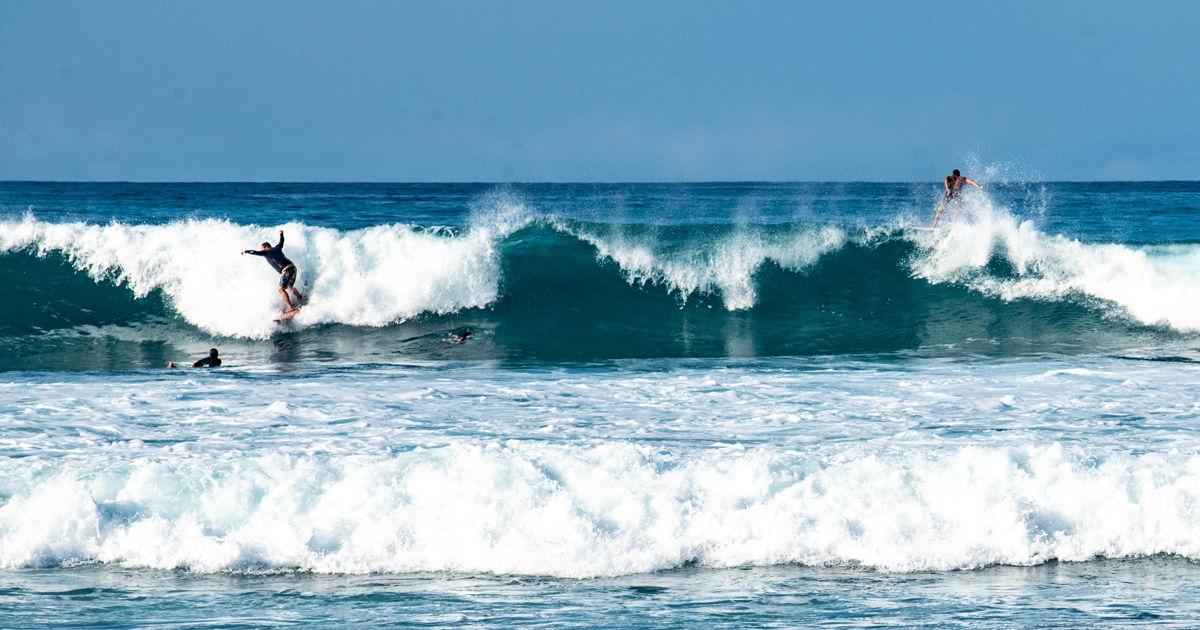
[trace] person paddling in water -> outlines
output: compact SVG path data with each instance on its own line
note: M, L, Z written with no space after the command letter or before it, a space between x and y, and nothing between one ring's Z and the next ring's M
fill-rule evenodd
M222 365L222 361L219 357L218 349L211 348L208 356L200 359L192 364L192 368L209 367L218 367ZM167 368L172 369L176 368L176 364L173 362L169 362Z
M297 310L298 306L294 307L286 292L290 290L297 299L297 305L302 304L305 300L295 287L297 272L295 265L283 254L282 250L284 243L284 232L279 230L279 243L273 247L267 242L262 243L260 250L245 250L242 254L248 254L265 257L267 261L280 275L279 286L278 290L287 305L286 313Z
M961 189L964 184L970 184L982 190L982 187L971 179L961 176L959 169L955 169L952 174L946 177L944 181L946 192L941 204L938 209L932 227L935 228L942 212L950 201L954 200L956 204L956 211L955 218L956 220L962 208L961 193Z

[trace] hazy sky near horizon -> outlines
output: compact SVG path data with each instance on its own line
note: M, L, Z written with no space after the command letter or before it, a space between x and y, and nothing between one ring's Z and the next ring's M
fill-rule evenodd
M1200 179L1200 3L1194 2L782 2L284 2L86 2L0 1L0 180L263 181L937 181L952 168L996 168L1003 177L1047 180Z

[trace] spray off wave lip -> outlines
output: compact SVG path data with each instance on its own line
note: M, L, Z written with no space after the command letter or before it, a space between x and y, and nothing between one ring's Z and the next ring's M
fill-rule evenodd
M470 357L592 360L617 358L775 356L910 351L939 348L946 354L1035 354L1047 352L1174 352L1200 328L1196 303L1200 243L1119 243L1051 236L983 199L968 217L933 232L812 222L668 225L599 223L538 214L517 203L488 215L474 214L462 228L392 224L342 230L297 223L263 226L210 219L138 225L46 222L32 216L0 223L0 266L19 302L0 319L5 344L53 354L57 343L77 344L81 335L133 344L212 337L248 351L283 334L306 336L336 359L362 361L355 347L391 344L393 354L380 359L440 359L435 347L410 341L466 327L491 344ZM272 270L236 255L248 243L257 243L277 229L286 229L307 307L284 328L272 321L281 310ZM71 370L48 359L38 366Z

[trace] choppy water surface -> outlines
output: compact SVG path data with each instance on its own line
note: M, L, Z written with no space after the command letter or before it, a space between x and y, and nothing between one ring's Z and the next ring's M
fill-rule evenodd
M669 625L1186 626L1195 615L1195 560L1200 558L1200 443L1197 439L1197 212L1200 188L1193 184L1016 184L997 181L967 198L962 217L934 233L909 229L930 219L938 193L931 185L426 186L2 184L0 193L0 274L7 287L0 331L0 609L5 628L68 625L259 627L309 622L330 625ZM274 274L261 260L237 254L282 230L310 304L288 325L271 323L281 307ZM187 363L219 346L226 368L164 370L167 361Z

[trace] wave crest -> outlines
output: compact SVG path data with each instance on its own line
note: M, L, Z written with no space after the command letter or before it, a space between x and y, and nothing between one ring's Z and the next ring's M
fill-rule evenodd
M238 255L265 240L275 241L281 228L286 234L285 252L299 269L297 286L310 301L295 320L302 326L331 323L377 327L425 313L445 313L489 304L497 300L500 275L497 229L486 227L460 234L442 229L427 229L401 225L384 225L345 232L293 223L274 227L244 226L220 220L187 221L158 225L47 223L29 217L18 223L0 223L0 254L29 248L41 256L53 253L64 254L73 266L98 281L110 280L127 287L139 298L161 289L181 318L212 334L230 337L267 338L275 330L271 320L284 308L276 290L278 275L260 259Z
M699 230L711 233L701 240L695 238L696 229L662 228L631 230L626 226L569 226L566 230L596 248L598 258L612 260L618 265L629 282L640 285L659 284L686 300L693 295L718 294L728 310L751 309L758 301L757 273L764 264L771 262L788 271L802 273L817 263L823 255L842 248L847 242L847 233L838 227L800 225L782 226L740 225L731 229L712 226Z
M1077 347L1085 351L1146 346L1148 334L1169 343L1200 328L1200 245L1189 243L1146 245L1081 242L1047 234L980 199L962 219L932 233L895 228L854 228L808 223L769 225L613 225L536 216L518 202L499 195L482 200L467 229L382 225L346 231L286 223L287 253L299 266L299 286L310 302L287 330L338 337L318 327L331 324L377 329L403 322L428 321L433 328L405 332L406 338L464 325L494 332L488 355L578 359L654 356L733 356L888 351L940 346L987 353L988 345L1017 339L1024 353L1047 347ZM237 253L275 235L276 228L209 220L153 225L49 223L30 218L0 224L0 272L13 279L25 304L0 320L5 335L84 326L126 325L171 312L210 335L264 340L281 330L270 321L283 309L274 272L264 262ZM60 255L94 282L113 281L126 289L78 296L83 274L71 290L42 291L63 279L52 263L37 273L30 255ZM166 298L167 310L130 307L128 294L144 297L156 291ZM408 352L381 339L388 352Z
M1134 246L1112 243L1085 243L1060 236L1051 236L1039 231L1031 221L1022 221L988 203L985 198L973 206L968 219L953 224L942 234L921 236L919 250L911 262L914 277L936 283L958 284L1007 301L1032 299L1050 302L1081 298L1112 306L1115 312L1147 325L1163 325L1182 332L1200 331L1200 246L1191 243Z

